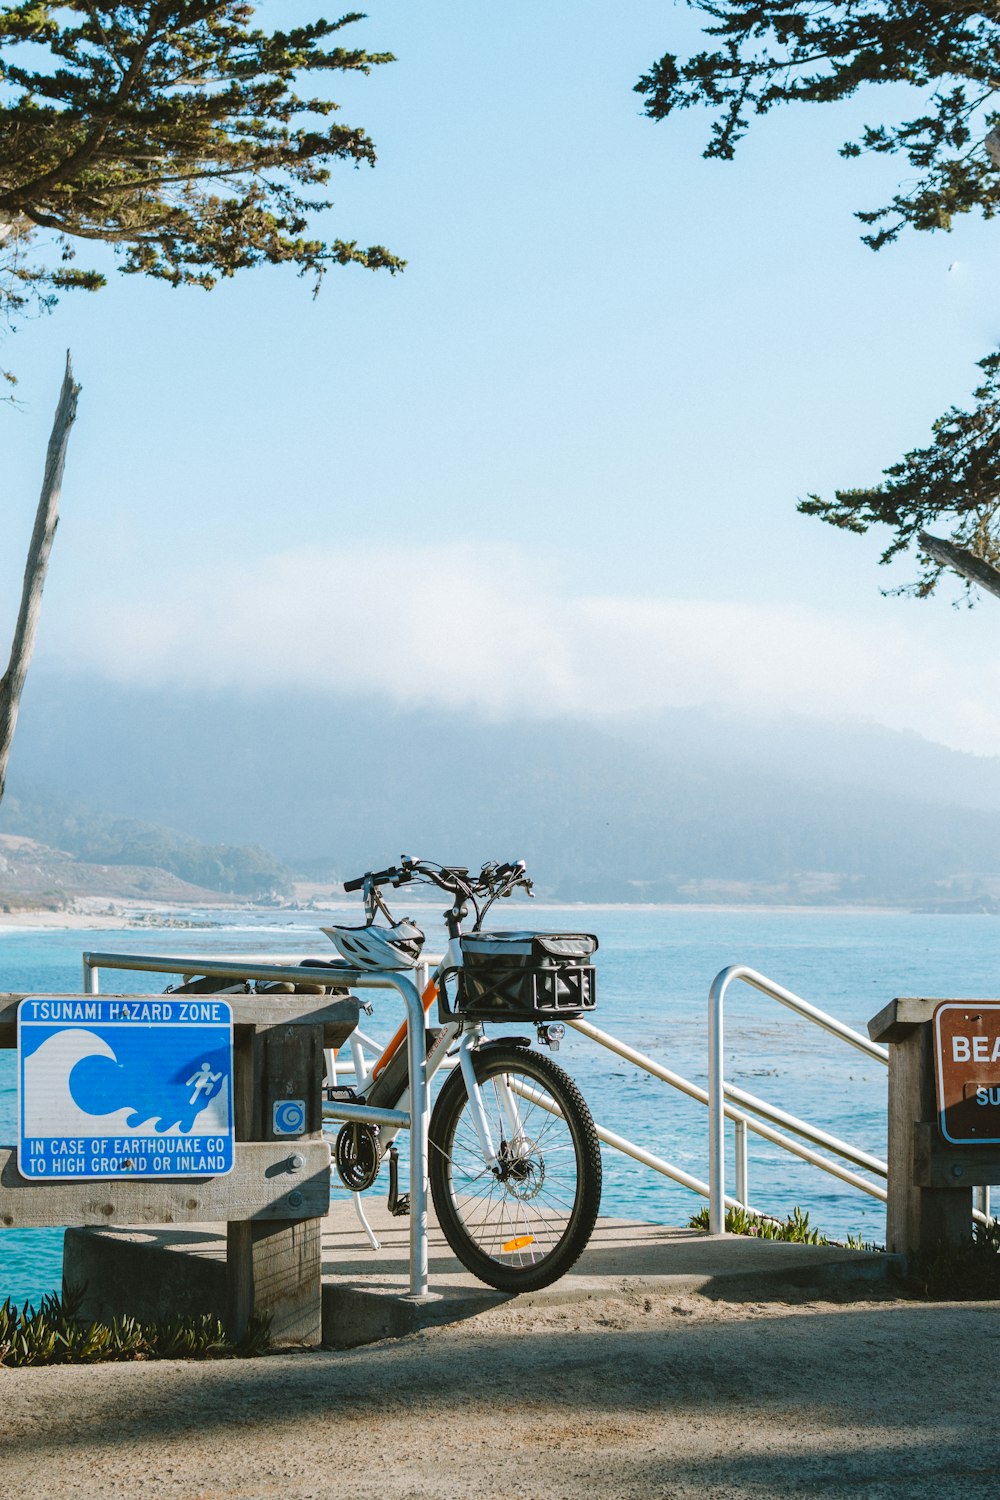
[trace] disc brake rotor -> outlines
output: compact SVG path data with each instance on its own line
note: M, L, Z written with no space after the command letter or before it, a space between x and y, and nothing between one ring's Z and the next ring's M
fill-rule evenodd
M541 1191L545 1177L544 1158L525 1137L519 1137L510 1142L504 1142L501 1149L499 1178L507 1192L521 1201L530 1201Z

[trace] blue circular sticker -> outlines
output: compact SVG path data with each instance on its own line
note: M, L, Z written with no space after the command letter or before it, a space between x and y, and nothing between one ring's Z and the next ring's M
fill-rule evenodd
M300 1134L305 1130L306 1120L306 1109L304 1100L291 1100L275 1101L273 1112L273 1129L275 1134L284 1135Z

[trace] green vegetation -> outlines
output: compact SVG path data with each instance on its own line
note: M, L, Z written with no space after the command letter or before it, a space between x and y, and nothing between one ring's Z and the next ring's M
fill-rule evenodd
M860 139L843 144L840 155L851 159L867 154L903 156L907 164L906 185L886 206L857 213L860 222L877 228L863 238L875 250L896 239L906 226L921 230L949 229L955 216L977 210L987 219L1000 212L1000 176L984 138L1000 121L996 60L1000 39L1000 17L994 4L969 0L883 0L878 5L839 0L818 7L809 0L691 0L710 20L703 32L716 46L684 61L666 53L636 85L649 117L660 120L676 110L704 104L714 115L705 157L729 160L753 118L789 103L835 103L882 84L897 87L891 103L911 104L917 113L909 120L892 119L863 127Z
M809 1225L809 1215L796 1206L784 1221L750 1212L742 1208L726 1208L725 1229L727 1233L747 1236L767 1240L816 1245L830 1245L831 1241ZM706 1206L694 1214L689 1221L689 1226L707 1232L709 1228L709 1211ZM851 1248L862 1248L857 1244Z
M896 240L904 229L949 230L956 216L978 211L987 220L1000 212L1000 82L996 61L1000 44L1000 11L982 0L885 0L877 5L841 0L818 6L810 0L690 0L705 13L708 47L685 60L665 53L637 83L648 116L659 121L681 109L703 105L713 117L705 157L729 160L752 121L782 104L835 103L888 84L886 119L863 126L859 137L841 146L842 157L894 156L906 162L905 180L887 204L856 214L869 229L863 240L875 251ZM990 570L1000 562L1000 355L991 353L979 363L984 375L969 412L953 407L934 425L931 444L913 450L884 470L884 483L864 488L838 490L831 502L813 495L800 502L799 510L857 534L884 524L893 534L879 561L886 563L913 545L920 565L917 579L898 590L924 598L934 591L946 563L926 548L940 539L920 533L944 527L949 541Z
M796 1206L784 1221L740 1208L726 1208L725 1231L729 1233L767 1240L825 1246L838 1244L810 1226L808 1212ZM873 1242L867 1242L859 1235L848 1235L845 1248L872 1253L880 1253L885 1248ZM705 1206L689 1219L689 1226L706 1232L709 1228L709 1210Z
M69 853L84 862L107 865L145 866L165 871L183 880L212 890L254 899L270 899L291 894L291 873L276 858L257 845L208 845L172 830L133 819L94 813L80 806L52 798L39 799L7 798L0 816L0 832L21 835Z
M913 1296L932 1301L961 1300L1000 1300L1000 1223L994 1219L988 1227L976 1225L972 1238L957 1248L945 1249L926 1255L909 1257L906 1273L900 1278L903 1291ZM837 1244L809 1226L809 1215L796 1206L784 1221L749 1212L741 1208L726 1208L725 1232L768 1240L815 1245ZM848 1235L845 1248L880 1254L885 1247L863 1240L861 1236ZM689 1226L707 1232L709 1225L709 1212L706 1206L690 1217Z
M847 1248L868 1253L884 1253L886 1247L873 1241L865 1241L861 1235L848 1234L845 1244Z
M944 570L942 563L921 548L920 537L925 528L946 518L950 541L993 569L1000 566L1000 353L993 353L979 362L984 378L973 394L975 404L968 411L953 407L934 424L930 445L910 451L884 471L884 482L873 487L836 491L832 502L813 494L798 503L799 512L816 516L841 529L862 534L878 523L891 528L893 533L879 560L883 565L916 543L919 568L917 579L890 592L925 597L933 593ZM964 584L971 603L971 583Z
M0 1365L16 1366L66 1364L159 1359L200 1359L255 1356L266 1352L270 1345L269 1327L259 1321L253 1322L242 1340L230 1342L220 1321L208 1315L146 1324L125 1316L108 1324L76 1321L82 1294L69 1291L62 1299L57 1294L44 1298L37 1309L27 1304L20 1311L7 1299L0 1307Z
M911 1294L930 1300L1000 1300L1000 1225L994 1219L988 1227L977 1225L971 1238L960 1247L909 1258L904 1285Z
M354 240L307 238L310 219L333 205L323 194L333 163L375 164L374 146L363 130L339 121L334 100L298 91L321 74L358 74L393 60L391 54L340 46L338 33L364 18L351 12L332 22L318 17L286 31L264 32L253 27L254 7L241 3L144 3L128 6L65 0L58 7L26 0L0 8L0 318L5 325L32 302L46 306L64 289L98 290L107 279L99 269L71 267L74 245L86 240L115 248L121 271L207 288L247 267L287 263L318 280L333 263L399 270L402 262L379 244L362 250Z

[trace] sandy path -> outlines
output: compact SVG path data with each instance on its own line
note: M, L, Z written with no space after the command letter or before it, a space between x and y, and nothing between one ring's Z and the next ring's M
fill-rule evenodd
M346 1353L280 1356L249 1362L104 1366L88 1369L0 1370L0 1494L4 1497L255 1497L375 1496L393 1500L548 1500L552 1497L750 1496L995 1497L1000 1493L1000 1421L997 1398L1000 1309L994 1304L924 1304L894 1301L729 1307L699 1297L649 1302L601 1301L573 1310L503 1307L462 1325Z

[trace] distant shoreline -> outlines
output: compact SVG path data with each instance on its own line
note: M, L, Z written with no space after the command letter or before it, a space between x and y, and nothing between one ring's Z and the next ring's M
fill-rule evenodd
M96 897L77 899L72 910L30 909L0 912L0 931L33 930L69 931L84 930L193 930L232 925L219 917L235 913L307 918L352 904L345 898L330 901L329 906L265 906L258 903L240 903L235 897L231 903L204 909L204 920L198 907L149 901L116 901ZM872 916L912 915L923 916L994 916L990 912L921 910L902 906L738 903L572 902L541 900L534 903L504 910L505 927L528 925L531 913L555 911L659 911L665 913L706 913L835 916L867 915ZM415 913L438 913L438 902L408 900L407 909Z
M76 898L72 909L31 908L25 907L10 911L0 911L0 930L119 930L125 928L200 928L219 925L208 916L209 908L205 908L205 921L177 917L179 912L199 911L200 908L157 902L132 900L120 903L103 897ZM244 910L236 900L232 905L220 908L227 911ZM246 905L246 910L260 909Z

